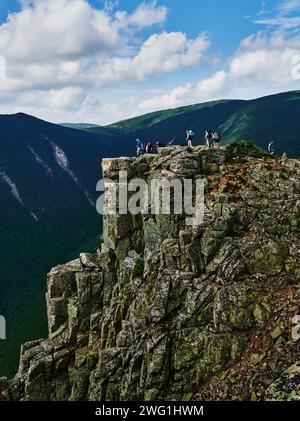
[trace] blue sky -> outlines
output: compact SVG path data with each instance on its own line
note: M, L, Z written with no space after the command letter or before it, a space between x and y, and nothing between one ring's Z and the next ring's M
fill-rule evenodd
M114 1L96 0L25 0L21 2L14 0L0 0L0 53L6 64L6 78L0 81L0 113L23 111L53 121L84 121L104 124L163 108L168 108L222 98L251 98L287 90L299 89L299 80L293 71L300 54L300 0L253 0L249 1L223 0L159 0L155 1L125 0Z
M169 10L169 14L168 19L164 27L167 31L182 31L186 32L192 37L203 31L208 31L219 52L225 57L234 51L240 40L257 29L256 25L247 16L255 17L262 7L262 0L256 0L241 1L233 0L167 0L163 1L159 0L156 4L166 6ZM16 0L1 0L0 5L0 21L4 22L10 12L16 11L20 10L20 2ZM131 12L142 2L139 0L121 0L117 3L121 9ZM102 8L105 3L103 0L92 0L88 2L95 8ZM278 0L272 0L268 2L270 10L278 4Z

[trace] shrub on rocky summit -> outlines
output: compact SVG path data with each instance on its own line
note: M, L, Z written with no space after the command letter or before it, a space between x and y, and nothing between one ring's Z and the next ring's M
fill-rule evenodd
M259 158L263 158L269 156L269 154L265 151L253 143L248 141L241 141L239 142L235 141L231 143L226 147L226 159L243 158L248 157Z

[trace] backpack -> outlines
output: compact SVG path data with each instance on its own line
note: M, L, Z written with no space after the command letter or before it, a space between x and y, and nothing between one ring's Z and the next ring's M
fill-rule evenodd
M195 133L191 130L189 130L189 136L193 138L194 136L195 138Z

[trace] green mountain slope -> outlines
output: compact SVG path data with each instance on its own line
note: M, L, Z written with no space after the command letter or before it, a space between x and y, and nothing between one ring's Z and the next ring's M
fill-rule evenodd
M115 129L119 129L127 131L135 131L141 129L149 128L154 125L161 123L171 118L189 114L194 112L201 111L208 109L211 109L216 106L222 104L226 105L232 102L241 102L239 101L220 100L201 104L197 104L178 108L159 111L115 123L107 127Z
M0 116L0 254L1 258L0 277L0 313L7 319L7 339L0 342L0 376L13 374L17 368L20 348L20 344L26 341L47 336L47 327L45 309L45 296L46 274L52 267L78 255L79 250L94 250L99 243L101 217L96 211L94 204L97 198L96 185L101 176L101 158L130 153L131 145L125 138L114 134L109 130L102 128L101 133L95 134L54 125L24 114Z
M82 130L87 129L97 128L100 127L100 126L96 124L84 123L61 123L60 125L64 127Z
M264 149L272 138L276 143L276 149L279 154L285 152L292 156L300 156L300 139L298 142L298 134L300 130L300 91L294 91L247 101L237 100L226 101L226 100L212 102L156 112L116 123L108 127L117 131L124 131L133 138L139 137L146 141L154 141L158 140L167 143L176 138L174 143L183 144L185 140L185 130L191 128L195 131L197 144L204 142L204 133L206 129L221 131L225 143L235 140L252 140ZM91 130L97 132L97 128Z

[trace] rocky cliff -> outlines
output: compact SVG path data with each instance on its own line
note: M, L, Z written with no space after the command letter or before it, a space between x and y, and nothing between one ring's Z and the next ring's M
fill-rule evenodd
M141 177L148 181L156 177L204 179L206 209L203 223L195 228L185 225L185 215L114 215L104 217L103 244L97 255L81 254L79 259L53 269L48 276L47 303L50 338L25 344L22 348L19 372L14 380L1 380L2 399L27 400L184 400L220 399L285 400L300 399L300 342L292 333L294 316L300 314L300 161L251 156L233 157L223 151L174 147L161 149L159 155L103 160L104 177L115 180L121 170L127 170L130 178Z

